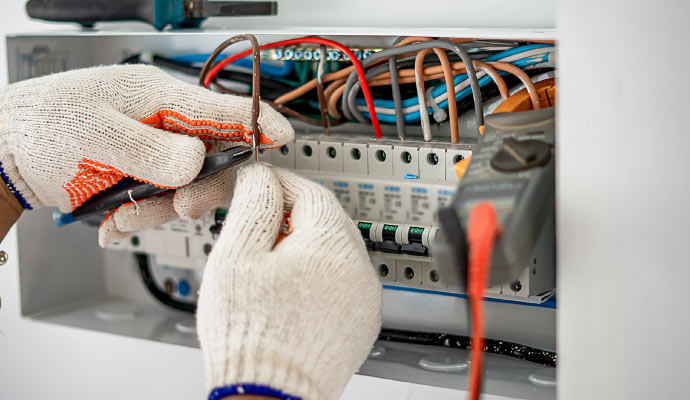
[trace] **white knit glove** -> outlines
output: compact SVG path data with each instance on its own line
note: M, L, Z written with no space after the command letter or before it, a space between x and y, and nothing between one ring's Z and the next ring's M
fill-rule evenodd
M319 185L281 169L255 164L240 169L234 195L223 229L206 266L198 300L197 327L205 361L208 388L211 400L238 393L261 394L280 398L337 399L350 378L364 361L380 330L381 286L371 266L361 235L332 194ZM284 212L290 212L292 232L274 247L284 219Z
M154 67L141 65L122 65L75 70L25 81L0 89L0 175L26 209L37 208L43 205L56 206L63 212L70 212L92 196L128 176L164 187L175 188L188 184L200 171L207 149L222 147L233 141L251 143L251 99L220 94L182 82ZM193 218L227 201L227 187L234 179L234 171L227 171L177 191L177 196L170 194L156 197L120 209L104 222L99 235L101 245L120 239L134 231L154 226L181 217ZM259 123L263 130L262 143L268 146L279 146L291 140L294 133L288 121L266 104L262 104ZM206 146L199 138L209 141L223 141L220 145Z

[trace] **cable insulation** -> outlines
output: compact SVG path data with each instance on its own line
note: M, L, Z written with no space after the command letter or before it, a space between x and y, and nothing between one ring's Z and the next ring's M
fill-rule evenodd
M350 49L339 43L331 40L315 37L304 37L302 38L290 39L267 44L260 47L263 50L277 47L308 43L321 44L336 48L346 54L353 64L356 74L359 79L363 94L368 107L372 124L377 138L382 138L382 132L375 111L372 97L366 81L364 71L360 62ZM218 62L210 71L203 83L207 88L215 75L227 65L233 62L237 59L244 57L251 52L247 50L234 55Z
M467 293L469 301L471 322L470 324L471 336L470 367L468 375L468 400L479 400L481 390L483 366L484 340L483 296L487 283L493 249L499 230L496 214L493 205L488 202L483 202L476 205L471 209L468 217L467 234L467 240L469 251L467 277Z

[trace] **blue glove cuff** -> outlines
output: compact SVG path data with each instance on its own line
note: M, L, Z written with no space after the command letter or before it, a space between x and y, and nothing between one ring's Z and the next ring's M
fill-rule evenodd
M214 388L209 395L208 400L219 400L225 397L235 395L258 395L272 397L283 400L301 400L301 398L287 394L280 390L267 386L256 384L235 384L226 386Z
M0 161L0 175L12 194L15 196L24 209L32 210L32 208L24 198L22 195L16 188L9 178L5 173Z

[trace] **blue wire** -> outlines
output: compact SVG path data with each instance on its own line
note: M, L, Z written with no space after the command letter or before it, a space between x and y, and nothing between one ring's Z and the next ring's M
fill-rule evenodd
M419 111L415 111L410 113L404 114L403 118L405 122L418 122L420 119L420 115ZM377 117L382 121L386 122L395 123L395 115L387 114L377 113ZM462 99L464 97L471 95L471 87L468 86L456 93L456 100ZM493 81L489 76L484 76L478 80L479 86L482 87ZM439 108L446 108L448 103L448 99L438 103ZM433 113L433 109L430 107L427 108L429 114ZM369 114L365 112L361 113L367 118L369 118Z
M548 54L540 56L534 56L514 61L513 64L522 68L548 61ZM374 99L374 103L375 107L386 108L394 108L394 101L383 99ZM403 115L404 122L418 122L420 119L418 110L417 111ZM381 121L389 123L395 123L395 115L378 113L377 116ZM403 108L411 107L419 104L417 97L402 100ZM437 97L446 92L446 85L440 85L432 89L432 96ZM456 93L456 101L471 94L471 88L469 86ZM461 82L467 79L467 74L460 74L454 77L454 84L457 85ZM486 75L478 80L481 88L491 81L490 77ZM367 104L363 98L356 98L356 104L361 105ZM438 104L439 108L446 108L448 101L444 100ZM369 113L363 112L365 118L370 119ZM553 47L549 45L533 47L536 48ZM508 73L501 71L497 71L502 75L507 75ZM433 109L429 107L427 112L432 113ZM524 48L533 46L523 46L521 51L525 51ZM499 58L504 58L504 55Z
M294 66L293 62L289 61L283 61L281 67L266 63L262 63L261 70L262 75L278 77L284 77L293 72ZM171 58L172 60L191 64L198 63L204 63L209 56L209 54L190 54L188 55L177 56ZM232 63L243 68L252 69L252 62L251 58L242 58ZM224 53L218 56L217 61L228 57Z
M548 56L543 57L531 57L514 62L519 63L524 67L538 64L544 61ZM420 121L419 110L415 112L404 114L403 118L406 123L412 123ZM377 117L383 122L391 123L395 123L395 115L389 114L377 113ZM468 86L456 93L456 100L459 100L467 96L471 95L471 87ZM440 85L432 90L432 94L435 98L446 91L445 85ZM480 88L493 81L489 76L486 75L478 80ZM386 102L393 103L390 100L376 99L374 101L375 106L385 108L394 108L381 104ZM448 99L438 103L439 108L447 108ZM466 79L467 74L461 74L455 77L460 81ZM357 104L362 105L366 104L365 99L357 98ZM417 98L411 98L406 100L414 100L412 106L417 104ZM366 119L370 119L368 112L362 112ZM433 109L428 106L428 112L433 114ZM508 73L501 71L497 71L502 75L507 75ZM456 86L459 82L455 82Z
M493 55L483 61L486 62L496 61L513 55L519 53L539 48L554 47L552 44L541 43L532 44L518 47L507 50Z

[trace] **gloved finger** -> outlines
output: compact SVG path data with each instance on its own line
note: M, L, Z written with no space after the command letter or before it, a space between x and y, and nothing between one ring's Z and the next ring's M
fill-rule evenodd
M362 238L351 220L337 200L334 194L324 187L287 170L273 167L273 171L280 181L284 194L286 212L290 211L290 221L293 232L304 230L344 230L352 236Z
M128 65L130 74L134 71L147 79L135 96L138 106L134 108L130 108L125 112L132 118L158 128L202 137L251 143L252 139L252 99L244 97L216 93L202 87L183 82L156 68L148 66L138 66L140 70L135 70ZM261 135L261 144L267 147L278 147L293 139L294 131L288 120L266 103L260 103L259 123Z
M232 201L225 220L224 226L211 257L219 257L224 260L235 260L240 254L246 257L266 251L270 251L276 240L283 221L283 192L279 181L268 166L256 162L241 168L238 174Z
M236 179L239 167L232 167L196 182L190 184L178 189L175 194L173 204L175 210L180 217L191 219L198 219L205 213L216 208L229 205L231 200Z
M129 236L135 232L156 227L179 218L173 207L173 193L166 193L161 195L155 196L121 206L107 216L102 223L99 229L99 245L103 247L112 242L119 241Z

